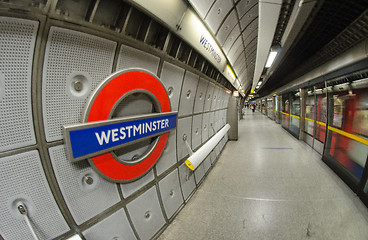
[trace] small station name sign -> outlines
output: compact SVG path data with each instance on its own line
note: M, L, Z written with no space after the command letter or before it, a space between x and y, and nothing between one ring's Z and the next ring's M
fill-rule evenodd
M176 128L177 112L172 112L168 113L147 114L136 117L114 119L105 121L93 122L85 124L78 124L66 126L64 127L67 149L70 149L70 161L74 162L105 153L145 139L157 136Z

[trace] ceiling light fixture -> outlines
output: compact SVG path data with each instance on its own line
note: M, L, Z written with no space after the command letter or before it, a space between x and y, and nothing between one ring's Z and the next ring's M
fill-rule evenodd
M277 51L271 51L268 57L268 59L265 66L267 68L271 67L277 55Z

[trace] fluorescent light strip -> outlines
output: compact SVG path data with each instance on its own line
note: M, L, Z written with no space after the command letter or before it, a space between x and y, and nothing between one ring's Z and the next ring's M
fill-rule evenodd
M271 51L269 55L268 59L266 63L266 66L264 67L268 68L271 67L277 55L277 52L275 51Z

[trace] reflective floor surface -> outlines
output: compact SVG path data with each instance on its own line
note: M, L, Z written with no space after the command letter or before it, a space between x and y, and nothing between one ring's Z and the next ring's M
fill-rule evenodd
M159 238L160 240L217 239L230 239L283 240L289 239L354 240L368 240L368 210L359 199L332 170L323 163L320 156L304 143L298 140L285 131L281 126L258 112L253 113L247 109L243 120L239 121L239 140L228 142L218 161L198 190Z

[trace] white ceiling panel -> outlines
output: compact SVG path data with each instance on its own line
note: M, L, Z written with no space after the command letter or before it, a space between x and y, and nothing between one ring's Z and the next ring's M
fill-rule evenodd
M233 7L233 3L232 0L217 0L213 5L205 19L206 23L207 23L214 34L216 33L220 25L228 14L232 7Z
M243 0L239 2L236 7L238 12L239 18L242 18L244 14L246 14L254 5L258 3L258 0Z
M255 30L249 34L251 35L245 36L244 35L243 33L244 43L245 47L251 43L256 38L258 34L258 27L257 29L253 29Z
M189 1L196 10L201 17L204 18L207 14L214 1L215 0L189 0Z
M258 28L258 22L256 18L254 21L249 24L243 32L242 34L243 34L244 39L247 39L250 34L256 29Z
M231 61L229 62L233 65L235 62L240 53L243 52L243 43L242 38L240 35L239 37L233 45L230 50L227 57Z
M223 49L226 54L228 54L229 51L232 46L241 33L240 32L239 26L237 24L234 29L232 31L229 36L226 40L223 46Z
M255 6L251 8L249 12L248 12L240 19L240 23L242 30L246 28L255 18L258 18L258 4L255 5Z
M222 47L230 33L234 28L238 21L237 19L236 12L234 9L225 20L223 24L221 26L216 36L216 37Z

